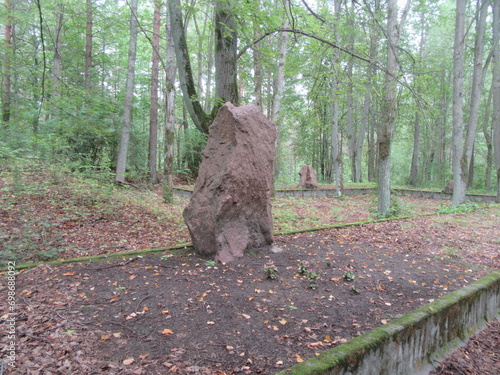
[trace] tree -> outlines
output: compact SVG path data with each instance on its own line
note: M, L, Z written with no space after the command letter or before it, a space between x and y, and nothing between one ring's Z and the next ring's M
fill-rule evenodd
M160 0L155 0L154 12L152 54L151 83L150 119L149 149L148 156L149 181L154 184L158 183L157 170L157 153L158 131L158 88L159 84L158 80L159 76L160 30L161 23L160 4Z
M87 95L90 95L91 88L92 82L92 75L93 53L93 7L92 0L86 0L86 32L85 55L85 65L84 82L85 88Z
M500 44L499 40L500 32L500 0L494 0L493 7L493 23L492 27L494 39L493 50L493 82L492 86L493 108L493 113L492 117L494 133L494 149L496 169L497 187L497 192L496 201L500 203Z
M464 30L465 24L465 3L461 0L457 0L456 20L455 59L455 75L456 83L454 95L454 122L453 143L454 147L453 162L454 187L453 194L453 205L457 205L463 203L466 198L466 192L468 177L473 156L474 144L479 114L479 107L483 85L483 59L487 12L488 9L486 0L482 0L478 1L478 16L476 22L476 36L474 48L474 67L473 71L469 114L469 120L467 123L465 141L463 138L463 119L459 119L458 116L463 116L463 101L462 97L463 85L463 73L459 72L458 69L463 69L464 60L465 40Z
M208 134L209 127L221 105L228 100L237 106L239 102L237 84L237 39L236 24L230 4L219 0L215 2L215 73L216 89L215 94L218 100L214 104L210 113L206 113L200 102L193 76L192 66L187 43L181 9L180 0L173 0L168 2L168 8L169 12L180 84L183 95L184 103L196 127L203 133Z
M163 197L163 201L166 203L173 203L173 194L172 190L173 186L174 156L175 116L175 79L176 73L174 44L170 22L170 17L167 17L166 24L166 63L165 108L166 115L165 126L165 143L164 166Z
M387 33L387 58L385 80L382 121L378 129L377 136L379 162L378 189L378 215L384 217L390 215L391 203L391 193L390 189L391 175L391 150L393 135L397 112L397 104L396 99L397 89L398 59L397 54L400 38L400 31L404 24L411 0L408 1L398 26L398 13L397 0L388 0Z
M130 34L128 60L128 64L123 116L122 127L115 177L116 182L124 183L129 142L132 125L132 116L133 104L135 69L137 49L138 26L137 13L137 6L138 0L131 0L130 7L131 12L130 23Z
M53 90L52 96L55 98L60 96L59 87L60 87L62 64L62 36L63 12L64 10L62 2L57 5L56 17L55 38L54 48L53 69L53 82L52 86Z
M275 176L279 175L281 166L280 163L279 151L281 146L280 137L281 107L285 76L285 67L287 52L288 33L282 32L279 37L278 44L278 51L277 68L275 74L273 88L273 94L272 107L270 121L276 125L277 132L276 143L276 147L277 153L274 164L274 174ZM289 26L289 21L286 17L282 28L287 29Z
M13 29L11 14L11 0L5 0L5 13L6 13L4 34L4 52L5 56L4 61L2 96L2 119L4 123L4 127L7 128L10 121L11 113L11 60L13 51L12 46L12 27Z

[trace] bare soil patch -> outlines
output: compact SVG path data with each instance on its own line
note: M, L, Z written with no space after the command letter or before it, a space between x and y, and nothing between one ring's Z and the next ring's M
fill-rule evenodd
M280 254L256 250L237 262L223 265L200 259L188 249L130 258L125 257L104 262L89 262L57 266L41 266L23 272L17 276L16 312L17 362L12 374L166 374L271 374L355 337L476 280L491 270L499 268L500 207L492 206L472 213L424 217L275 237L275 245L283 250ZM278 269L277 279L267 279L263 268L272 260ZM120 238L131 241L139 235L131 228L120 233ZM308 261L307 269L320 278L299 274L299 264ZM147 225L149 218L137 216L140 225ZM6 317L7 307L2 305L1 316ZM5 335L1 340L3 346L7 344ZM2 284L2 295L7 291Z

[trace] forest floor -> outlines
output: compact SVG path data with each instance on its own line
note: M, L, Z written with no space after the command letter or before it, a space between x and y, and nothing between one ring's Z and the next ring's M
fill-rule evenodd
M10 374L272 374L366 332L474 281L500 266L500 205L482 205L471 212L459 212L275 236L274 245L283 251L279 253L254 251L234 263L219 264L199 258L188 248L148 254L58 265L42 265L21 271L16 280L16 363ZM182 220L182 207L188 202L178 198L175 205L163 205L158 194L105 188L98 182L93 185L58 175L49 176L24 170L19 175L1 172L0 249L3 261L18 263L168 246L190 241ZM373 196L343 198L288 198L274 200L275 221L279 231L370 220ZM455 353L435 373L498 374L499 352L499 323L495 323L472 342L475 348ZM435 212L443 202L401 197L399 203L403 210L415 213ZM6 303L0 308L1 328L11 325ZM274 279L268 278L265 269L271 262L278 268ZM9 342L5 334L0 340L4 349ZM447 372L454 364L462 372ZM4 296L6 286L1 284L0 291Z

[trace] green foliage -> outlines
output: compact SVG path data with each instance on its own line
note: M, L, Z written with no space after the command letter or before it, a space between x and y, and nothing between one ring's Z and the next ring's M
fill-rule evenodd
M264 273L266 277L267 278L273 280L277 278L278 276L279 271L277 267L272 260L269 260L264 266Z
M468 202L461 204L454 206L453 206L442 204L438 207L437 213L440 214L449 214L466 213L471 212L480 208L481 207L477 204L472 202Z
M398 197L393 194L391 196L391 206L389 212L384 216L379 215L378 210L378 197L374 198L370 207L369 211L375 218L380 219L391 218L395 218L403 216L408 215L415 211L413 205L405 202Z
M306 274L306 277L309 282L309 288L313 289L314 291L317 287L317 283L320 278L320 277L316 272L312 271L308 271Z

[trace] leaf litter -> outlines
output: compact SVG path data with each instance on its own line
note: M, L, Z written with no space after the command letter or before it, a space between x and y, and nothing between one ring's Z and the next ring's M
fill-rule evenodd
M452 291L471 283L499 266L498 241L500 237L499 207L491 207L474 213L426 217L275 237L275 245L283 249L280 254L252 252L232 264L211 264L192 253L191 249L97 263L92 262L55 266L41 266L23 272L17 276L17 367L11 374L66 374L70 373L145 374L272 374L366 332ZM299 274L299 264L307 260L309 269L319 276L315 290L311 288L307 277ZM278 270L277 279L265 278L264 265L272 260ZM347 269L352 273L347 280L344 276ZM8 313L2 305L1 317Z

